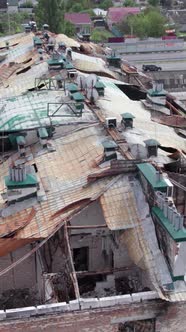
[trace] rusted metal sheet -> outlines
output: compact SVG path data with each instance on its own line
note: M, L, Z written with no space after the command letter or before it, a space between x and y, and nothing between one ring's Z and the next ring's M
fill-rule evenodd
M20 230L30 223L33 218L35 217L36 211L33 207L32 209L31 207L30 212L26 218L21 218L21 213L19 213L15 214L13 220L8 223L5 224L0 226L0 238L8 237L12 237L15 234ZM28 210L27 212L29 212Z
M163 116L155 117L155 116L151 118L152 120L153 121L154 121L161 124L173 127L186 128L186 118L182 116L177 115L174 115L170 116Z

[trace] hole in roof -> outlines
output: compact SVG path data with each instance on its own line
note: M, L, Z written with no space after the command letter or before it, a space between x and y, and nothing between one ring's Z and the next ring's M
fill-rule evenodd
M146 99L146 92L140 89L140 87L133 85L117 84L115 83L116 86L126 95L132 100L137 100Z
M32 58L30 58L26 60L21 63L26 64L32 60Z
M19 74L27 72L30 68L31 70L31 66L29 66L25 68L16 73L16 75L20 75Z
M38 168L35 162L34 164L33 162L32 166L33 166L36 173L38 172Z

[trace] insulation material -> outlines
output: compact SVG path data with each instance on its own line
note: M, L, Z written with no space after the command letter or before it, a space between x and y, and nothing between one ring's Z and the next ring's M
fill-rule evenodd
M56 41L56 43L60 43L61 42L65 43L66 46L69 47L79 48L80 46L80 44L76 41L74 39L70 38L63 34L58 34L55 39Z
M74 60L74 67L78 70L89 73L91 72L92 73L103 74L106 76L117 79L118 78L117 74L108 69L101 64L100 63L96 63L90 60L85 60L78 59Z

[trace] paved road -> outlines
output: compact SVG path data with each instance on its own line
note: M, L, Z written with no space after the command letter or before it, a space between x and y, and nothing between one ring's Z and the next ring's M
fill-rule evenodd
M122 57L123 59L129 61L130 64L134 64L138 69L141 69L143 63L152 64L157 64L161 66L163 70L186 70L186 51L181 51L183 52L168 52L158 53L138 54L128 54L124 55L123 53Z

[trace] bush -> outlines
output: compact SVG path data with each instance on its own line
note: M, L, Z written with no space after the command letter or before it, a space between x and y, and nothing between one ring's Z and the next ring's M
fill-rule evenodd
M33 8L34 7L32 1L26 1L26 2L22 4L21 3L19 7L22 8Z
M113 36L109 31L100 29L98 28L97 28L93 30L91 36L91 40L95 42L107 42L108 38Z

